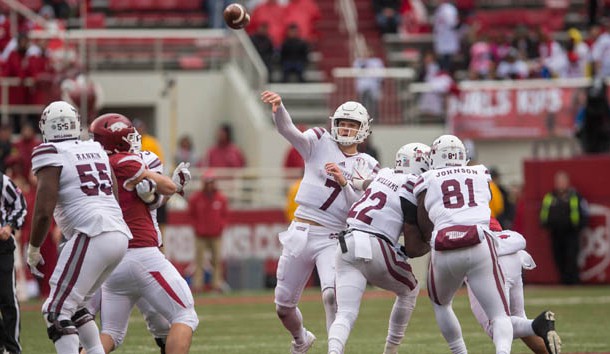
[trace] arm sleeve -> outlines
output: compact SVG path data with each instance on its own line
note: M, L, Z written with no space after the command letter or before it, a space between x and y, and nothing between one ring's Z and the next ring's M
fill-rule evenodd
M349 182L343 187L344 197L345 195L347 205L350 206L360 199L362 195L359 191L355 190L350 182Z
M277 112L273 114L273 119L277 129L280 134L293 145L306 161L310 155L313 145L313 140L308 137L312 135L310 134L303 133L295 126L288 112L282 104L278 109Z
M10 206L10 211L6 217L5 224L10 225L14 229L20 229L24 223L25 217L27 213L27 206L24 198L21 192L11 180L6 176L4 176L4 186L3 197L6 201L8 206Z

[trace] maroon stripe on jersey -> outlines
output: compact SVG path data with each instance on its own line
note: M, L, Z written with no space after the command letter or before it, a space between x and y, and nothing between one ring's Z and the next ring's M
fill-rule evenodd
M504 291L504 285L503 287L504 282L503 275L501 275L501 269L499 269L499 265L497 260L497 256L495 253L495 248L493 244L490 236L486 234L486 238L491 257L492 258L493 270L494 279L496 284L496 287L500 295L504 308L506 315L510 317L510 313L507 300L506 299Z
M58 153L57 149L53 146L46 146L42 148L34 149L34 150L32 154L32 158L36 157L37 156L45 154L56 154Z
M380 169L380 165L378 164L377 163L373 169L374 172L378 172Z
M413 191L413 190L412 186L409 186L408 184L404 184L401 186L409 192L412 193Z
M415 183L411 181L407 181L406 184L412 187L416 186L415 185Z
M314 127L313 130L319 140L322 137L323 133L322 129L318 127Z
M57 288L47 309L47 312L52 312L59 313L66 299L71 292L78 278L89 243L89 237L83 234L77 234L75 242L72 251L59 280L57 284Z
M438 305L442 305L438 299L438 296L436 290L434 277L433 264L434 259L432 254L431 257L429 267L428 288L429 297L430 297L432 301Z
M406 271L407 273L412 275L410 267L406 264L402 263L402 264L397 260L393 251L388 249L389 245L384 241L378 238L377 239L381 248L388 271L395 279L406 285L411 290L415 289L415 284L410 280L408 275L400 274L402 272ZM392 258L391 262L388 256L388 252Z
M423 182L423 178L420 177L416 182L414 185L414 188L418 186Z
M179 297L174 291L169 284L165 279L160 272L156 271L151 271L153 272L149 272L153 277L161 286L171 298L184 308L187 308Z
M155 159L155 160L148 165L148 166L150 169L155 168L161 165L161 161L159 159Z

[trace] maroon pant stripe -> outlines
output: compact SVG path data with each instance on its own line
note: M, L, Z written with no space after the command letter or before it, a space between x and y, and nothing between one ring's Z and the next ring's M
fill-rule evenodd
M387 244L386 242L378 238L377 239L383 254L385 263L386 263L386 267L391 275L397 280L403 283L412 290L416 287L407 277L402 275L397 271L393 267L393 263L398 266L398 262L395 257L391 250L386 250ZM392 261L391 263L388 254L389 252L392 256Z
M59 280L57 284L57 288L52 300L47 308L48 312L60 313L65 300L71 292L79 276L82 265L89 243L89 237L83 234L78 234L74 244L72 251ZM73 263L75 267L71 267ZM66 281L68 285L64 285Z
M442 305L438 299L438 296L436 290L434 276L433 265L433 261L434 259L432 253L431 256L429 266L428 288L429 295L433 302L434 301L438 306Z
M503 282L504 284L503 275L498 273L501 272L498 265L497 258L495 252L495 248L491 239L489 235L485 235L490 252L492 260L493 268L493 272L497 290L498 290L505 310L506 315L510 316L510 313L507 301L505 296Z
M154 278L162 287L171 298L184 308L186 308L186 307L179 297L173 290L169 284L165 279L160 272L154 271L149 273L154 277Z

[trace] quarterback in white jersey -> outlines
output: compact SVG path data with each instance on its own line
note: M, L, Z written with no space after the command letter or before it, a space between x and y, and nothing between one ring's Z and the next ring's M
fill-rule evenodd
M329 332L328 352L332 354L343 354L349 334L359 312L360 302L368 281L374 285L396 293L396 299L390 316L388 333L384 354L396 353L401 342L416 302L420 287L405 256L400 250L399 240L406 219L416 219L415 199L412 193L415 180L420 173L428 170L428 156L430 148L424 144L412 143L402 147L396 154L396 165L394 169L387 168L381 169L368 185L363 196L352 206L347 219L348 229L338 237L340 244L336 253L336 274L337 314ZM424 244L426 253L429 249L428 244ZM419 233L416 238L421 240Z
M331 122L331 132L321 128L310 129L303 133L293 123L278 94L266 90L261 96L262 101L272 105L273 117L278 132L295 147L305 162L305 172L295 200L299 205L295 213L295 218L287 231L280 233L279 237L283 247L277 270L277 285L275 289L276 313L293 338L291 353L306 353L314 342L315 336L304 328L301 313L297 306L303 289L315 266L319 274L328 330L334 319L336 310L334 256L337 243L337 234L345 229L347 216L350 206L362 195L362 191L356 189L351 182L355 179L364 179L378 169L378 162L369 155L357 152L357 145L364 141L370 133L370 118L365 108L357 102L347 102L341 105L330 118ZM359 176L353 176L354 166L361 166Z
M498 257L498 262L502 270L505 281L504 289L509 306L514 338L521 338L526 345L535 353L561 353L561 339L555 330L554 313L545 310L533 320L528 319L525 313L522 274L522 269L530 270L535 268L536 264L529 253L525 251L526 241L522 235L514 231L508 230L502 230L498 222L492 217L490 228L493 232L493 236L496 240L496 249ZM473 314L486 333L491 337L493 327L476 297L468 285L468 293Z
M432 223L432 229L424 233L430 238L431 254L428 279L428 291L433 304L437 322L445 339L448 343L452 353L466 353L466 347L462 337L459 322L451 306L453 297L466 277L473 292L481 304L487 316L493 323L493 339L497 354L510 354L513 334L507 302L504 293L504 279L498 263L494 243L489 226L491 212L489 206L491 195L489 188L490 175L484 165L466 166L466 150L463 144L456 136L444 135L435 140L431 148L431 170L421 175L415 184L414 191L418 201L418 214L422 214L420 225L425 224L425 219Z
M86 302L121 261L126 252L131 233L124 220L116 196L116 181L106 153L98 142L80 140L80 118L75 108L62 100L46 106L41 116L40 125L44 143L35 148L32 154L32 169L38 178L37 193L27 262L35 276L43 276L35 267L43 262L39 249L49 229L52 216L68 240L50 279L51 291L42 308L49 338L53 341L58 353L77 353L80 339L88 353L104 353L99 337L98 329L92 316L85 307Z

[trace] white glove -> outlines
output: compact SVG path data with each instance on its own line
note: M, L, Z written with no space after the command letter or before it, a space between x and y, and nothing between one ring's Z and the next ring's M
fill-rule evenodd
M177 193L184 195L184 187L188 184L191 179L191 174L189 170L190 164L189 162L181 162L175 169L173 172L172 179L177 187Z
M27 251L27 263L32 273L35 277L42 278L44 277L44 274L37 269L37 265L44 265L45 263L43 258L40 252L40 247L35 247L30 244L29 243Z
M141 200L148 204L152 203L156 197L156 187L157 187L156 183L152 180L145 178L136 185L136 190L138 195Z
M352 184L355 189L360 190L364 190L364 182L369 179L373 177L373 169L369 165L365 159L360 158L356 160L356 162L352 170Z

